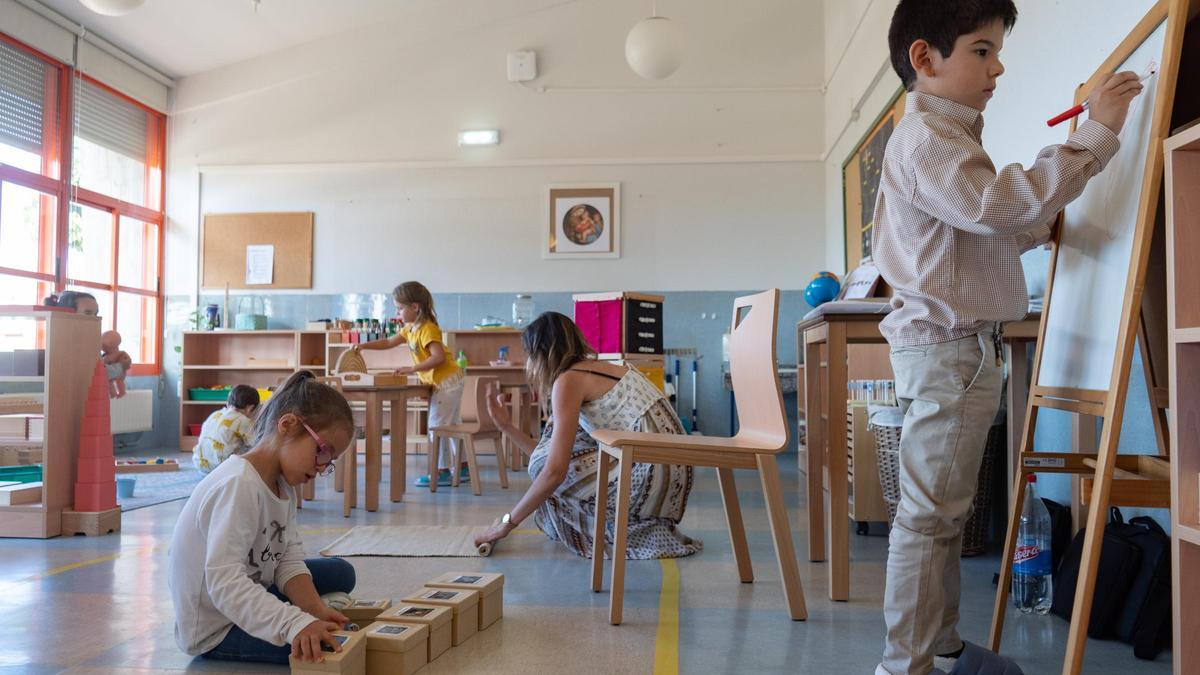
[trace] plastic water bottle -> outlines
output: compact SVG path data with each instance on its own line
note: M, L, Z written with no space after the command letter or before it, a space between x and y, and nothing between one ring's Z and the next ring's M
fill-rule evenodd
M465 372L468 365L468 360L463 350L459 350L458 355L456 360L456 364L459 368Z
M1049 611L1053 597L1051 562L1052 558L1050 537L1051 529L1050 514L1035 490L1036 474L1029 474L1013 563L1012 598L1015 606L1023 613L1035 613L1043 615Z

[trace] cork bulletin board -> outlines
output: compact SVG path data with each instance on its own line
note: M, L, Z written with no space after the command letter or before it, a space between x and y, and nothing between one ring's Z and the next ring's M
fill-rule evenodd
M877 195L884 151L891 134L903 113L905 100L901 89L842 166L845 214L845 257L847 273L857 268L863 259L871 256L871 240L875 202Z
M204 215L201 234L201 287L205 289L223 289L227 286L232 289L291 289L312 288L312 270L314 214L310 212L277 212L273 213L229 213ZM272 282L267 284L246 285L246 250L249 245L274 245Z

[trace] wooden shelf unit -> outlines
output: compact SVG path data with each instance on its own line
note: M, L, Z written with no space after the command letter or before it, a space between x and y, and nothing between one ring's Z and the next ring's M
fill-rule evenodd
M0 317L6 321L29 321L41 323L35 332L44 335L45 361L45 376L13 377L3 378L5 383L41 383L41 402L34 413L44 416L42 497L40 503L0 507L0 536L15 537L50 538L61 534L63 512L72 509L80 430L85 404L99 353L100 321L96 318L73 313L30 309L26 311L2 311Z
M246 384L260 388L275 387L289 375L299 369L308 369L320 376L325 375L327 333L323 331L292 331L286 330L228 331L188 331L183 333L180 421L180 451L190 453L198 438L188 432L188 424L202 424L223 401L191 401L188 389L223 385ZM251 365L252 359L286 359L286 366Z
M1169 385L1171 414L1175 424L1170 436L1171 446L1173 645L1174 673L1200 671L1200 269L1191 258L1200 247L1200 126L1195 126L1165 141L1167 266L1170 349Z
M517 329L486 330L478 331L470 329L444 331L447 349L451 358L456 358L460 350L465 353L469 366L490 367L490 362L498 359L500 347L508 347L508 360L513 367L522 368L526 359L522 338L522 331Z

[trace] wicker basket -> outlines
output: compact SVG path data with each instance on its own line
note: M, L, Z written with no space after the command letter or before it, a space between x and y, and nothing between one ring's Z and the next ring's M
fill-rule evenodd
M893 523L900 498L899 469L899 455L901 427L887 426L872 424L868 426L874 434L876 441L877 468L883 496L889 515L888 520L889 528Z
M1002 453L1005 442L1005 428L1002 423L990 427L978 477L977 490L971 514L964 526L961 556L967 557L979 555L985 552L995 496L993 488L995 472L997 468L997 457ZM889 511L889 527L894 520L897 506L900 500L899 459L901 428L871 424L870 428L875 435L879 477L884 499Z

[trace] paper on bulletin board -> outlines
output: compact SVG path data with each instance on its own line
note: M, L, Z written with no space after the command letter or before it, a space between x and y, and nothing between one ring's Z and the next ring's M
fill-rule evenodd
M273 283L273 269L274 245L246 245L246 262L245 285L265 285Z

